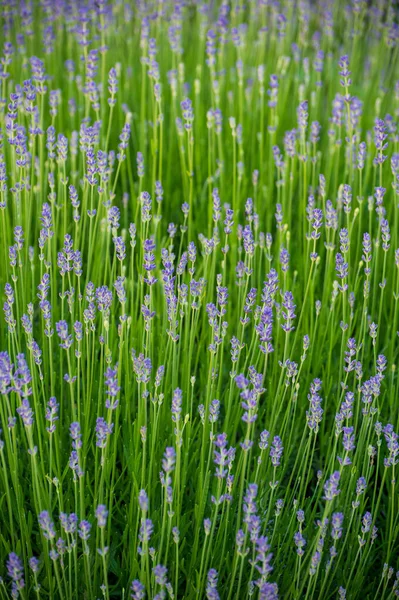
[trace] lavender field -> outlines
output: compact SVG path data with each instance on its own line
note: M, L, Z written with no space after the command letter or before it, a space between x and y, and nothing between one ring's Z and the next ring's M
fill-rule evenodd
M83 600L111 599L306 600L391 600L399 595L399 384L399 8L398 0L217 0L1 0L0 5L0 451L0 598Z

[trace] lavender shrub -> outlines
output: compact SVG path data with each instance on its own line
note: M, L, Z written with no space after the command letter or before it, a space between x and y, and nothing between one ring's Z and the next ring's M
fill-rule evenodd
M399 595L399 497L395 479L399 461L399 17L397 1L218 1L2 0L0 10L0 283L3 311L0 317L0 486L2 517L0 541L0 598L119 599L205 598L212 599L391 599Z

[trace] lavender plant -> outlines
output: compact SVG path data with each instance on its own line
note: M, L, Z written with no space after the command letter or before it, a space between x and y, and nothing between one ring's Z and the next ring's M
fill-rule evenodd
M399 14L397 1L288 0L127 2L104 0L5 0L1 1L0 116L0 284L3 310L0 320L0 490L2 517L0 532L0 598L120 599L205 598L210 599L391 599L399 595L399 499L396 473L399 460Z

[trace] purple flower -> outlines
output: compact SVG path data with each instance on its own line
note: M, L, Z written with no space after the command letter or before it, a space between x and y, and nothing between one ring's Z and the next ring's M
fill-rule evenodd
M138 497L139 505L141 510L145 512L148 511L149 503L148 497L145 491L146 490L140 490Z
M365 491L367 487L367 483L365 477L361 476L357 481L356 486L356 494L357 496L362 495Z
M279 436L275 436L272 443L270 453L270 457L273 467L276 467L280 465L283 452L283 447L281 438Z
M152 569L155 579L156 583L161 586L165 586L167 582L167 574L168 568L160 564L158 564Z
M52 561L55 562L57 561L59 557L59 553L53 548L52 548L49 553L49 556Z
M82 447L82 443L81 439L82 437L80 423L78 422L73 422L70 426L70 435L72 439L72 445L73 449L77 450L81 448Z
M342 194L342 202L344 207L344 211L346 214L350 214L351 210L352 194L352 189L349 185L345 184L344 183Z
M56 142L55 129L53 126L49 126L46 133L47 134L47 138L46 147L48 151L48 157L51 159L55 159L55 144Z
M259 348L263 354L267 354L272 353L274 349L272 344L273 316L273 311L271 306L265 303L261 309L259 322L255 325L256 333L258 334L260 343Z
M133 368L136 378L137 383L149 383L152 370L152 366L151 359L146 357L141 353L137 356L134 349L132 351Z
M83 340L83 326L81 322L77 321L75 321L73 328L74 328L75 336L77 341L80 342Z
M323 499L329 501L333 500L333 498L339 495L340 491L338 487L340 479L340 472L336 470L326 482L324 486L324 494Z
M90 537L91 524L87 521L86 520L82 520L79 524L79 528L78 533L79 536L83 541L87 541Z
M146 191L143 191L140 198L141 206L141 219L143 223L145 223L150 222L152 217L151 214L151 198L150 194Z
M277 106L278 92L279 84L277 75L270 75L269 90L268 88L267 93L270 99L269 98L268 105L269 107L273 108Z
M320 123L317 121L315 121L311 123L310 141L312 144L316 144L320 139L320 135L321 127Z
M244 531L241 529L239 529L236 535L236 542L237 550L238 554L242 554L243 546L244 546L245 536Z
M385 467L393 466L399 463L399 436L394 430L392 424L388 424L384 427L383 431L389 452L389 457L384 459L384 463Z
M77 477L82 477L84 473L79 464L79 458L78 453L76 450L72 450L69 459L69 466L73 472L75 481Z
M374 164L380 165L384 162L387 157L383 155L384 150L386 149L388 144L384 141L387 139L388 135L386 132L386 127L385 123L383 119L376 118L375 122L374 133L374 141L377 152L377 155L374 160Z
M297 548L297 552L298 556L303 556L304 552L304 548L306 545L306 541L304 537L303 536L301 531L297 531L294 535L294 542Z
M63 529L67 534L71 534L71 535L75 534L77 529L78 519L77 515L74 513L68 514L61 512L59 516L60 521Z
M123 127L122 131L119 137L120 141L119 145L118 146L119 152L117 156L117 157L119 161L123 161L125 158L125 151L127 148L129 143L130 135L131 130L130 125L127 121Z
M144 249L144 262L143 267L147 273L147 275L143 280L150 286L156 284L157 280L152 273L156 268L154 251L155 249L155 244L152 238L145 240L143 245Z
M54 524L52 520L48 511L42 511L38 516L39 526L43 533L43 535L47 540L51 540L55 538L56 534Z
M115 68L114 67L110 69L108 79L108 90L111 96L112 97L108 98L108 102L109 106L114 106L116 102L115 98L114 97L116 94L118 90L118 86L117 73Z
M287 272L289 268L289 264L290 256L288 251L286 248L282 247L280 253L280 259L281 269L283 273Z
M165 368L162 364L160 367L159 366L155 375L155 380L154 384L157 389L161 384L163 378L165 374Z
M177 387L173 394L172 402L172 406L171 410L172 414L172 421L176 423L178 423L181 417L182 407L182 390L178 388Z
M220 409L220 401L216 399L212 400L209 406L209 419L210 423L215 423L218 421Z
M57 264L60 270L60 274L64 277L67 272L71 272L73 269L73 263L75 255L73 249L73 241L70 235L67 233L64 237L64 246L62 251L58 253L57 258Z
M36 574L38 573L40 565L40 563L39 559L33 556L29 559L29 566L33 573Z
M119 227L120 215L120 211L118 207L116 206L111 206L108 211L108 215L107 215L109 226L113 229L117 230Z
M258 486L254 483L250 483L247 488L244 497L243 502L244 522L247 526L251 524L252 518L256 515L257 511L257 507L256 500L258 492Z
M306 411L306 417L308 426L313 432L317 433L319 429L319 424L321 423L324 410L321 408L321 404L322 400L318 393L321 388L321 383L320 379L314 379L310 387L310 393L308 394L308 398L310 405L309 411Z
M21 559L16 553L12 552L8 556L7 565L7 569L9 577L11 578L13 583L12 586L13 594L12 594L14 598L18 597L18 592L25 587L24 576L23 564Z
M365 164L367 153L367 147L365 142L361 142L359 145L359 148L357 156L357 166L359 170L363 169Z
M382 247L385 252L389 250L390 246L389 241L390 243L390 230L388 220L384 218L382 218L380 223L382 240Z
M346 228L342 228L339 233L340 243L340 249L343 255L345 255L349 250L350 243L349 238L349 233L347 229Z
M350 85L351 85L351 81L350 77L351 73L349 70L349 59L347 55L345 55L340 58L339 63L339 73L341 77L342 78L340 82L342 86L346 88Z
M343 513L333 513L331 521L332 525L332 530L331 535L334 540L338 540L342 535L342 526L344 518L344 517Z
M164 456L162 460L162 465L163 471L167 474L171 473L174 469L175 465L176 455L175 449L172 447L167 447L165 451Z
M108 512L108 511L105 505L99 504L96 509L95 514L97 520L98 528L102 528L106 527Z
M123 239L121 236L117 236L113 238L113 242L115 246L115 250L118 260L123 261L126 256L126 247Z
M28 387L32 379L31 374L26 361L24 354L17 354L17 368L14 373L13 382L14 383L13 390L23 398L30 396L32 393L32 388Z
M206 592L206 596L208 600L219 600L220 598L217 590L218 576L218 572L214 569L210 569L208 572L207 579Z
M14 268L17 264L17 249L15 245L9 247L9 255L10 267Z
M284 148L287 156L291 158L293 158L296 154L296 150L297 130L295 129L288 131L285 132L284 137Z
M130 588L131 592L130 596L132 600L144 600L145 596L145 588L143 584L138 580L133 580Z
M307 127L308 121L308 101L304 101L298 105L297 114L298 128L304 132L304 131Z
M259 590L259 600L278 600L278 587L276 583L275 583L263 582L265 583L261 583Z
M185 98L181 103L182 113L183 111L184 127L187 132L191 131L194 118L194 116L191 99Z
M108 436L112 433L114 425L113 423L108 424L103 417L97 417L95 430L96 432L96 446L100 448L105 448L107 441Z
M98 310L106 315L109 313L110 308L112 301L113 296L112 295L112 291L108 289L108 287L104 285L96 289L96 298L97 302Z
M346 280L345 279L348 275L349 266L348 264L340 253L336 253L336 273L338 278L342 280ZM340 291L344 292L348 289L348 285L344 283L345 284L340 284L339 287Z
M172 528L172 530L173 540L175 544L178 544L179 542L180 533L179 529L176 526Z
M251 313L256 300L257 293L257 289L252 287L246 297L243 311L245 316L240 318L240 322L244 325L248 324L250 320L248 316Z
M126 302L127 298L124 286L125 279L126 278L122 276L118 276L116 280L113 284L119 301L122 305Z
M139 532L139 536L138 536L141 543L146 544L150 541L151 536L153 532L153 524L151 520L149 519L143 519L142 518ZM139 549L139 553L143 553L143 549Z
M343 443L344 449L347 453L348 452L352 451L355 447L355 446L354 442L355 436L353 435L354 427L350 426L352 427L344 427L343 430L344 435L343 438Z
M15 245L18 251L22 250L23 249L24 239L24 235L23 228L20 226L16 226L14 229L14 237Z
M263 452L268 446L268 442L270 435L269 431L263 430L260 435L259 447Z
M223 225L224 223L224 233L227 235L231 234L234 223L233 219L234 215L234 211L230 208L226 208L225 211L225 219Z
M363 535L368 532L369 532L371 527L372 521L372 516L370 512L366 512L362 518L362 526L361 530L363 534Z
M284 293L282 306L283 305L282 315L284 320L284 322L281 327L287 333L288 333L294 330L293 322L296 317L295 312L296 306L294 302L293 294L288 291Z
M213 442L215 447L214 452L214 462L217 467L215 475L218 479L224 479L228 472L228 470L231 466L234 460L235 454L235 449L231 447L227 449L227 435L224 433L217 435Z
M144 176L145 172L144 157L142 153L143 152L137 152L136 158L137 170L137 174L139 178L145 177Z
M109 366L106 370L104 375L105 379L106 395L106 400L105 404L107 409L114 409L118 407L119 401L117 398L120 390L120 386L118 384L118 374L117 367L113 368Z
M360 118L362 114L363 103L355 96L354 96L350 98L350 121L352 125L352 128L356 129L358 126ZM344 98L347 100L348 96Z
M233 336L231 340L230 339L231 349L231 359L233 364L237 363L238 361L241 350L244 348L244 344L239 341L239 339L234 336Z
M321 559L321 552L318 550L316 550L311 559L311 561L309 571L309 575L311 576L315 575L318 569Z
M25 427L29 427L33 425L34 422L33 411L30 406L29 399L25 398L22 402L21 406L17 408L17 412L20 416L22 420Z
M156 181L155 184L155 191L156 201L159 203L161 203L163 199L163 193L164 193L161 181Z
M273 569L270 564L273 554L269 553L270 547L268 543L268 538L264 536L261 536L257 538L255 545L256 545L256 555L254 563L255 568L260 574L262 579L259 581L264 581L268 575Z
M245 253L251 257L254 255L255 247L255 242L253 233L251 228L250 225L246 225L243 230L242 233L242 237L244 249Z
M242 417L243 422L253 423L257 420L258 397L264 392L264 388L262 387L263 375L255 371L254 367L249 367L252 389L248 389L249 381L241 374L236 377L236 386L243 390L240 394L241 400L242 398L241 406L245 411Z
M61 343L59 344L61 348L68 350L71 346L73 342L73 338L71 334L68 333L68 323L64 320L63 320L56 323L56 330L59 337L61 341Z

